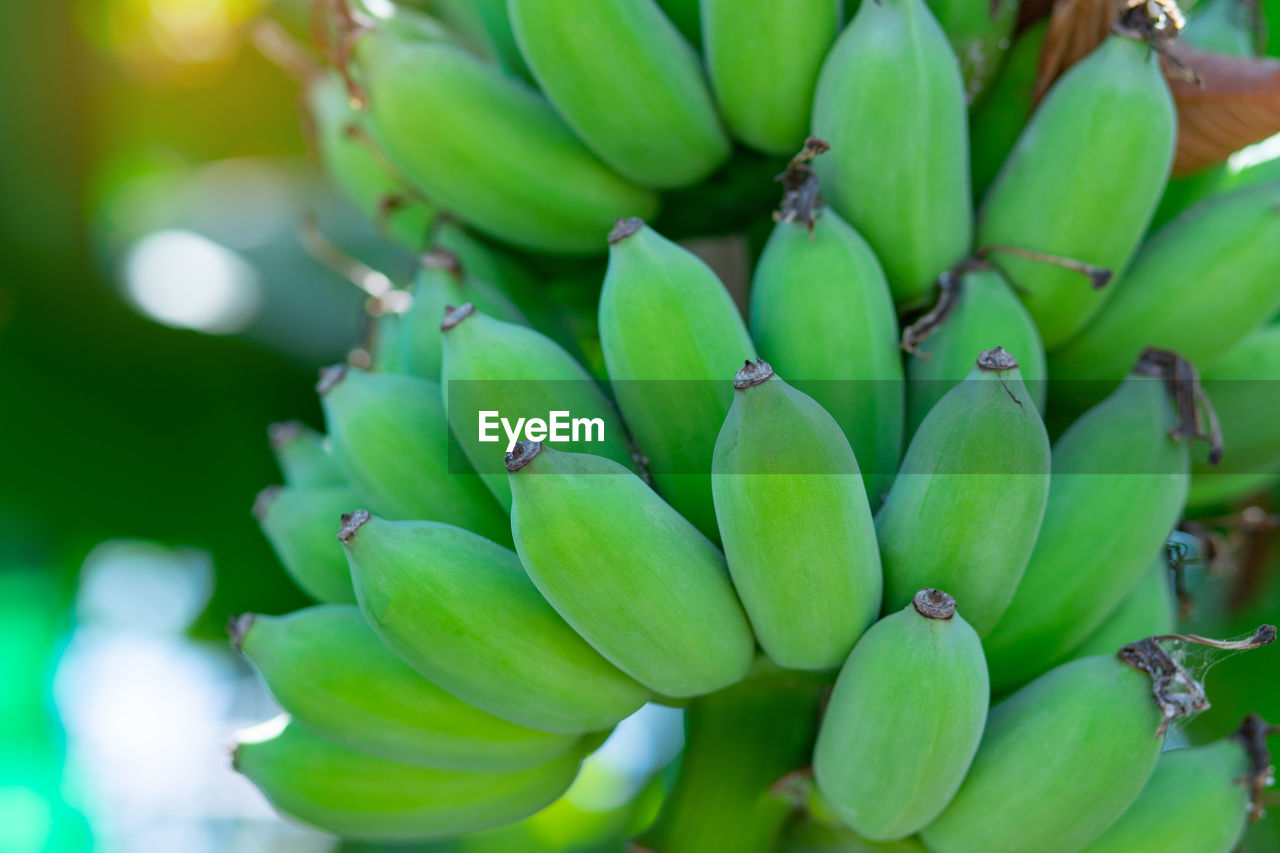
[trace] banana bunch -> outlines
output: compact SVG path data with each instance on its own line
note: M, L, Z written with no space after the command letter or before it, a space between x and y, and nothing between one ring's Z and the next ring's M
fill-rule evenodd
M1264 170L1214 187L1153 230L1158 207L1167 213L1178 119L1157 51L1181 19L1171 4L1127 4L1115 27L1037 99L1038 64L1054 31L1013 2L781 0L430 0L417 12L370 0L320 0L315 15L330 68L310 83L322 164L389 236L419 253L410 281L370 298L370 338L320 375L323 433L292 422L269 432L284 482L261 493L254 511L287 572L317 604L285 616L246 614L231 621L233 643L258 671L285 716L244 736L233 761L289 819L349 839L404 842L457 836L523 821L598 777L587 760L621 722L651 702L685 709L684 756L650 784L660 800L611 841L661 853L829 849L1031 853L1231 849L1261 810L1271 728L1254 716L1221 742L1165 750L1167 734L1207 707L1204 657L1272 644L1273 626L1231 641L1178 632L1171 533L1196 513L1225 510L1280 478L1280 438L1258 409L1280 411L1280 324L1280 177ZM694 244L679 223L740 234L738 240Z

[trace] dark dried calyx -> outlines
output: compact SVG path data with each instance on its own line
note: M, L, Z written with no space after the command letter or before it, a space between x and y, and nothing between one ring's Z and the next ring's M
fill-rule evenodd
M357 510L341 516L341 526L338 535L339 540L345 544L351 543L359 530L372 517L367 510Z
M645 226L645 222L640 217L633 217L629 218L621 218L616 220L615 225L608 235L608 241L610 245L615 245L638 232Z
M505 454L505 466L508 472L515 473L526 466L538 456L542 449L541 442L521 440L512 451Z
M1176 438L1185 438L1189 441L1201 440L1209 445L1209 462L1216 465L1220 461L1223 451L1223 437L1216 412L1204 391L1195 367L1186 359L1175 351L1149 347L1143 351L1134 369L1136 374L1163 379L1176 411L1178 423L1170 432Z
M1264 815L1263 802L1263 792L1274 784L1275 770L1266 740L1269 735L1280 733L1280 727L1270 725L1256 713L1249 713L1244 717L1239 728L1230 736L1243 747L1249 762L1249 770L1235 781L1247 788L1250 798L1250 821L1256 821Z
M1001 347L983 351L979 355L977 361L978 368L984 371L993 372L1000 372L1018 368L1018 363L1015 357Z
M927 618L937 620L949 620L956 614L956 602L952 596L940 590L929 588L918 590L913 599L912 604L918 613Z
M475 307L473 303L468 302L458 306L446 306L443 319L440 326L442 331L447 331L452 329L458 325L464 320L475 312Z
M784 186L784 195L778 211L773 214L774 221L781 224L800 224L812 232L816 218L823 205L818 178L809 163L816 157L831 149L828 143L816 137L808 137L801 151L789 162L787 169L775 178Z
M763 360L758 358L754 360L746 360L743 367L736 372L734 379L734 386L736 390L745 390L763 383L775 375L771 366Z

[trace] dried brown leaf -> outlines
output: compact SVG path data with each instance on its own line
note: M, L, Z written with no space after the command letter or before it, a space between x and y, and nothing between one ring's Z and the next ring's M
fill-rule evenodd
M1174 169L1176 175L1190 174L1221 162L1237 150L1280 133L1280 61L1275 59L1235 57L1200 51L1185 45L1173 45L1170 50L1172 57L1199 75L1202 85L1197 85L1165 60L1165 74L1176 103L1178 114L1178 138Z
M1058 0L1053 5L1038 65L1034 99L1038 103L1056 79L1074 64L1096 48L1107 37L1123 6L1116 0Z

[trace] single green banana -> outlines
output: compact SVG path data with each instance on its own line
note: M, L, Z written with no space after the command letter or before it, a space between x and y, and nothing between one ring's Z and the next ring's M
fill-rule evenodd
M1176 124L1173 104L1158 58L1146 43L1114 34L1055 83L1030 120L981 203L977 236L978 250L1006 247L1064 257L1118 274L1126 267L1150 221L1171 168ZM1023 298L1038 325L1046 348L1052 351L1078 333L1101 308L1110 291L1092 286L1076 270L999 251L991 256Z
M911 602L916 591L930 583L947 588L965 608L967 620L981 636L991 631L1010 602L1040 529L1050 485L1050 447L1044 425L1023 383L1015 356L998 348L982 352L968 377L947 393L923 420L906 452L900 472L875 520L885 575L885 611L892 612Z
M1168 634L1175 630L1177 619L1177 606L1171 581L1166 549L1161 548L1161 552L1117 606L1091 634L1065 657L1063 661L1111 653L1117 648L1147 636Z
M922 830L921 837L932 853L1073 853L1102 833L1138 796L1156 764L1163 742L1162 714L1152 700L1152 677L1112 655L1075 660L1053 669L992 708L976 756L955 798L936 820Z
M712 485L718 523L732 580L763 649L780 666L797 669L829 669L840 665L880 611L882 578L874 524L856 458L838 424L819 404L775 375L769 365L759 360L747 363L734 377L734 401L717 441L712 469Z
M654 0L507 0L512 26L522 53L543 92L580 139L621 175L647 187L676 188L700 182L728 159L732 146L721 124L696 53ZM638 209L620 215L647 215Z
M288 575L310 598L327 603L354 603L355 595L345 558L334 537L341 524L342 515L358 507L362 501L353 489L344 485L331 486L271 486L259 493L253 508L254 515Z
M441 360L441 320L447 307L470 302L489 315L511 323L528 324L524 315L502 291L484 281L467 273L457 256L445 250L436 249L421 257L412 288L412 303L405 315L400 335L401 360L406 372L436 381L440 380Z
M757 264L750 289L750 331L763 356L798 388L821 404L840 424L857 458L872 507L878 506L897 470L903 447L903 368L892 296L878 260L864 239L833 210L812 204L820 198L818 181L803 159L822 150L823 145L812 139L787 172L788 189L774 227Z
M403 347L401 341L403 326L403 315L393 311L366 314L366 338L365 347L369 355L369 371L377 373L395 374L406 372L401 356Z
M1256 4L1242 0L1203 0L1195 6L1179 36L1179 41L1202 50L1222 55L1241 57L1251 57L1257 54L1256 13Z
M617 462L587 454L565 453L525 440L507 458L513 496L512 528L518 554L530 578L555 609L607 659L652 690L673 698L696 696L728 686L742 678L751 666L754 650L752 633L726 572L724 557L705 536L662 500L639 477Z
M303 825L346 838L375 841L412 841L439 838L508 824L544 808L566 791L576 776L583 755L575 749L539 766L503 771L452 770L427 767L364 754L333 743L290 721L282 732L266 740L243 740L233 749L233 767L255 784L280 813Z
M725 378L756 353L737 306L711 268L698 257L655 232L638 219L620 221L611 236L610 259L600 298L598 326L605 364L620 411L647 463L656 490L675 508L710 538L718 538L711 491L710 472L716 438L732 403L733 388Z
M943 271L960 261L971 249L973 215L968 169L968 139L963 80L947 38L923 0L883 0L862 5L823 63L813 107L813 134L831 144L832 154L815 162L828 204L866 237L884 266L895 299L901 304L917 301Z
M1171 177L1166 186L1156 211L1149 226L1148 235L1156 233L1168 223L1208 197L1222 191L1228 171L1226 164L1219 164L1202 171L1186 176Z
M746 145L765 154L786 155L800 149L808 132L815 89L822 62L842 26L842 0L704 0L701 4L703 48L714 95L730 131Z
M1181 516L1189 481L1189 436L1183 436L1168 383L1174 381L1184 363L1153 351L1141 360L1119 389L1076 421L1058 440L1053 449L1053 474L1045 518L1029 562L1005 615L984 640L994 690L1000 691L1025 682L1082 641L1103 622L1136 583Z
M421 676L382 643L356 607L331 605L307 608L281 617L246 614L232 622L233 644L254 664L276 701L294 719L336 744L388 759L456 770L504 770L540 764L568 751L578 740L574 734L555 734L523 727L471 706Z
M1230 449L1218 465L1211 465L1203 452L1193 455L1189 507L1202 510L1225 506L1262 489L1280 477L1280 449L1277 445L1275 425L1280 418L1280 325L1270 324L1252 332L1204 371L1202 379L1205 392L1213 401L1222 432L1224 446Z
M903 839L930 823L954 797L978 749L988 711L989 689L986 666L977 632L958 614L956 600L938 589L919 590L910 605L878 622L859 640L840 673L822 723L814 753L814 770L819 789L843 821L864 837L878 841Z
M292 487L309 488L342 485L346 483L346 478L327 445L324 435L296 420L271 424L268 428L270 446L287 485Z
M1047 21L1041 21L1029 27L1018 36L1011 47L1000 71L987 87L986 91L972 107L970 115L970 164L974 197L979 199L983 197L1016 143L1033 110L1038 62L1047 28Z
M575 633L540 595L514 553L465 530L431 522L389 522L360 511L349 516L340 536L345 546L361 608L370 625L389 648L435 684L468 703L512 722L549 732L576 733L606 729L638 709L650 697L646 690L607 662Z
M538 332L481 314L469 302L445 312L443 324L443 374L446 408L453 433L471 463L500 504L510 511L511 491L503 458L522 436L538 434L561 449L599 454L627 466L633 465L632 454L621 418L595 381L573 357L553 341Z
M505 242L540 251L570 254L599 253L613 218L624 215L652 215L657 209L657 197L614 174L582 145L536 92L455 46L442 42L409 41L375 27L359 37L354 46L354 70L368 103L370 128L389 156L416 188L469 224Z
M1026 309L1000 273L993 268L970 268L944 274L940 280L938 301L933 309L904 333L903 346L908 350L906 398L907 402L906 435L912 436L934 405L956 384L967 376L975 353L999 346L1017 354L1025 385L1037 409L1044 412L1047 383L1044 349L1034 322Z
M1146 346L1176 350L1194 365L1207 367L1280 308L1280 181L1213 196L1164 227L1143 246L1128 273L1116 284L1114 295L1092 323L1066 347L1050 356L1050 370L1056 380L1118 380ZM1097 381L1060 383L1063 388L1079 393L1106 385Z
M473 0L473 5L493 48L497 60L507 72L532 82L532 74L521 54L512 29L506 0Z
M507 516L477 476L465 464L465 458L450 433L439 384L406 375L369 373L341 366L325 370L318 388L333 449L356 492L374 511L397 520L430 520L459 525L501 543L510 541Z
M946 34L959 62L969 104L977 100L1000 69L1012 41L1019 5L1018 0L990 0L986 2L974 2L970 0L925 0Z

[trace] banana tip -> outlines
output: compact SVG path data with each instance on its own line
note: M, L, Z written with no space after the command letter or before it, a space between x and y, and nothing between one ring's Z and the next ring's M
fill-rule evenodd
M615 245L630 236L637 232L645 226L645 222L640 217L631 217L629 218L620 218L616 220L615 225L608 235L608 241L610 245Z
M443 318L440 327L441 331L447 331L454 328L475 312L475 307L473 303L468 302L458 306L446 306Z
M319 378L316 387L317 392L322 396L327 394L345 378L347 373L347 366L343 364L337 364L327 367L321 368Z
M243 640L254 623L254 613L244 613L229 617L226 627L232 647L238 652L242 650Z
M442 270L457 278L461 278L463 272L461 262L456 254L442 249L433 249L420 257L419 262L424 269L431 270Z
M306 427L300 422L296 420L285 421L269 424L267 428L268 440L273 451L279 451L289 444L303 435L306 431Z
M505 466L508 472L515 473L530 463L542 450L541 442L522 440L516 444L514 450L505 454Z
M1002 371L1014 369L1019 366L1015 356L998 346L993 349L985 350L980 353L977 362L978 367L987 371Z
M744 366L737 371L734 378L734 386L736 390L744 390L762 384L775 375L771 366L762 359L757 358L753 361L749 359L744 362Z
M918 613L926 618L936 620L949 620L956 614L956 602L952 596L938 589L926 588L918 591L913 598L912 603Z
M272 485L261 490L254 499L252 511L254 518L259 521L263 521L267 516L270 510L271 505L282 490L282 487L278 485Z
M361 527L372 518L368 511L361 509L341 516L341 527L337 535L339 540L345 545L350 545Z

